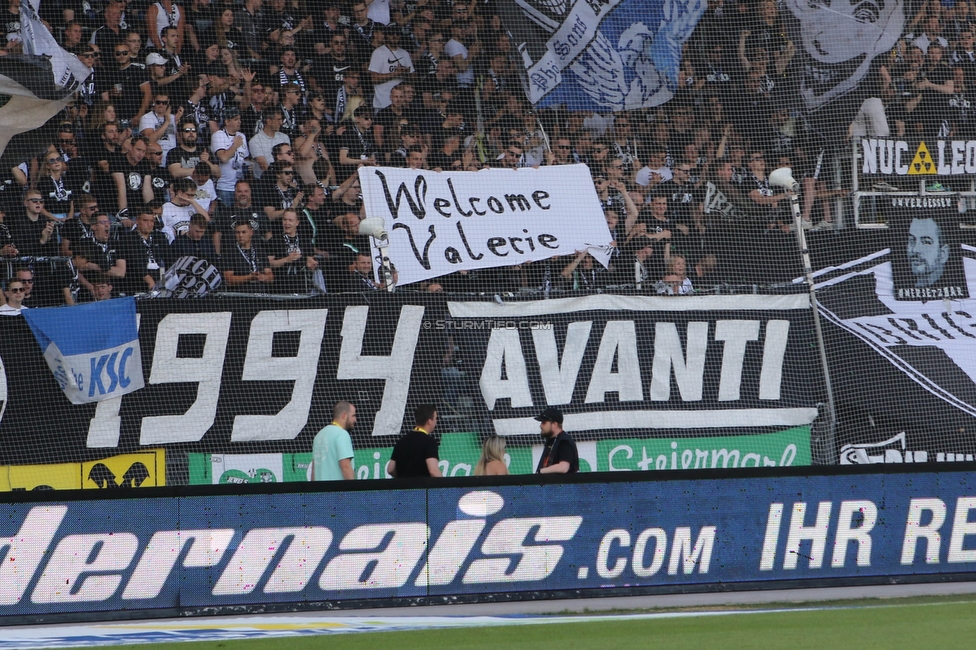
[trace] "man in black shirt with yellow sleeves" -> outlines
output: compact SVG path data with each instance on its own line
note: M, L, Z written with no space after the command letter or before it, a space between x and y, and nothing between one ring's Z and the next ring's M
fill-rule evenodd
M437 423L437 413L436 406L432 404L421 404L415 409L415 428L397 441L386 471L395 478L426 477L442 477L438 462L438 442L431 436Z

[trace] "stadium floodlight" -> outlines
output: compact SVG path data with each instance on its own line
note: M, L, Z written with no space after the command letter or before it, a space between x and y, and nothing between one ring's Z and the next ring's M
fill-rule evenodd
M395 291L395 282L391 263L387 253L389 245L389 234L385 226L385 220L381 217L370 217L362 221L359 226L359 234L368 236L373 238L380 253L380 267L383 277L385 288L390 292Z
M819 317L819 310L809 251L803 226L800 205L800 185L792 175L792 169L788 167L781 167L770 173L767 181L771 187L779 187L785 189L789 196L795 232L810 296L814 326L820 354L827 396L830 422L827 445L830 449L834 448L836 437L836 410Z
M773 187L780 187L795 193L799 193L799 184L792 175L792 169L787 167L782 167L771 172L768 178L769 185Z

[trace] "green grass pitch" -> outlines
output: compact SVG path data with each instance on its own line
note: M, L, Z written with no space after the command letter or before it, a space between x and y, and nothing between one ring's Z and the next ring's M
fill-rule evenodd
M354 650L428 650L432 648L450 648L454 650L501 649L593 649L602 650L656 648L702 650L706 648L787 648L794 649L855 648L862 650L873 648L976 648L976 602L961 596L956 598L882 601L873 600L867 605L821 609L814 608L715 615L705 612L692 616L635 620L607 620L596 615L584 622L503 626L397 632L357 633L239 641L177 643L114 647L147 650L197 650L223 648L238 650Z

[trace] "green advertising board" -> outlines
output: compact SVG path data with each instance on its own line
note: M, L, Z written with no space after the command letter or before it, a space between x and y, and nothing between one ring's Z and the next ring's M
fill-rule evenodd
M607 440L596 442L597 471L629 471L790 466L811 465L810 436L810 426L803 426L769 434L716 437Z
M189 483L193 485L212 484L234 484L301 481L308 480L308 472L311 461L311 453L299 454L219 454L189 453L188 458Z
M757 467L802 466L811 464L810 427L805 426L772 433L722 437L618 439L578 443L581 471L634 471ZM189 454L189 484L284 482L308 480L312 453L296 454ZM481 437L475 433L448 433L440 437L440 467L445 476L471 476L481 451ZM385 468L392 453L392 446L355 449L354 465L357 479L387 479ZM508 447L506 460L511 474L531 474L541 451L541 445Z

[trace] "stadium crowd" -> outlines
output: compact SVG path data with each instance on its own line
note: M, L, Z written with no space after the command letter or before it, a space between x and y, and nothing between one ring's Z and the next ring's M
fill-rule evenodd
M831 200L846 193L827 182L826 164L846 143L807 120L800 100L798 46L787 37L785 9L772 0L711 3L686 47L675 97L659 107L614 113L532 108L521 89L519 53L491 0L358 0L122 1L43 0L40 13L62 45L95 70L60 117L56 138L46 152L0 172L0 251L12 276L26 281L26 306L71 304L155 290L166 269L186 254L205 259L221 271L225 291L285 294L374 290L368 241L357 232L364 214L357 169L366 164L442 171L587 163L617 247L609 269L585 253L513 267L458 273L410 288L428 291L600 290L609 286L628 286L677 295L722 283L776 283L796 276L792 266L769 262L796 255L788 199L768 185L768 172L789 165L803 185L802 222L816 237L837 236ZM930 137L970 133L976 56L969 3L916 2L897 47L874 61L845 137L897 134ZM19 3L13 0L2 10L6 53L19 52Z

